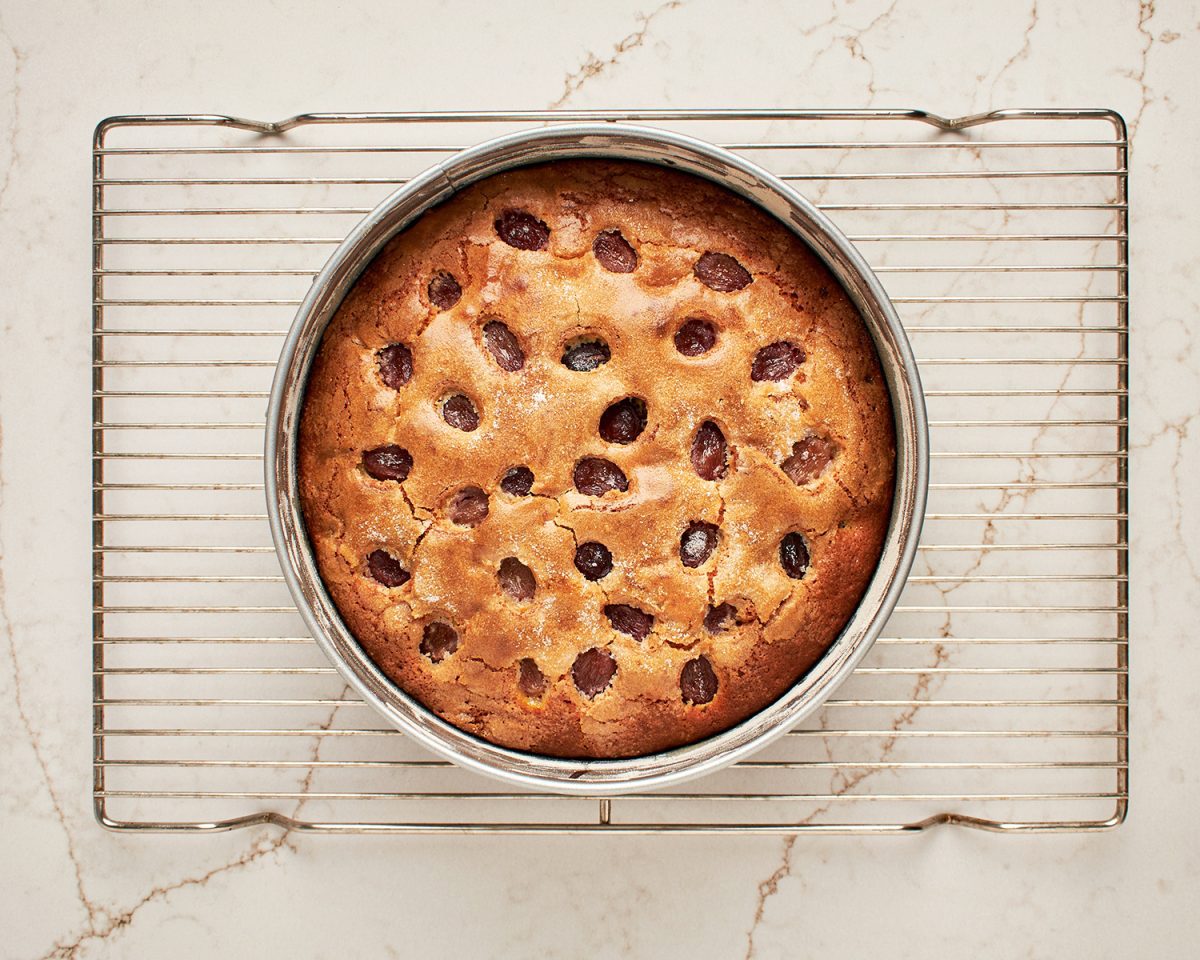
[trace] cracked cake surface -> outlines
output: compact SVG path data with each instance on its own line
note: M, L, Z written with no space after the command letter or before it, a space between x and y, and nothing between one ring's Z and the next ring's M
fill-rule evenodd
M778 698L821 657L853 612L877 564L890 514L895 464L893 421L887 390L870 336L847 295L804 243L766 213L714 183L649 164L577 159L505 172L467 187L392 239L350 290L328 328L310 373L300 425L299 486L303 515L322 577L347 627L390 679L452 725L503 746L555 756L624 758L685 744L724 730Z

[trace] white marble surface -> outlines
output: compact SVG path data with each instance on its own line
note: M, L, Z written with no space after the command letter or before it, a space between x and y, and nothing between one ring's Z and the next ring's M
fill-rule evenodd
M0 688L2 823L0 954L11 957L416 955L591 956L1194 956L1200 883L1197 649L1189 630L1200 602L1200 533L1194 477L1199 469L1200 355L1193 336L1200 258L1196 251L1200 118L1195 103L1200 10L1194 2L991 4L872 2L726 4L696 0L645 6L621 1L546 12L547 4L391 4L368 13L326 4L44 4L13 0L0 7L0 324ZM112 113L224 112L269 120L308 111L550 106L915 106L952 116L1007 106L1115 106L1133 129L1132 316L1132 799L1128 823L1106 835L996 836L949 828L912 838L322 838L241 832L203 837L110 835L93 823L90 803L88 398L89 140L95 122Z

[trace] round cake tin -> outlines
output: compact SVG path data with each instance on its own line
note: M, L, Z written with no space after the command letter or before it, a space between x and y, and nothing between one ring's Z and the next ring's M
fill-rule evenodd
M391 195L353 229L320 272L299 309L281 353L268 406L265 455L265 488L272 536L289 589L314 638L353 689L393 725L424 746L461 765L523 787L577 795L602 796L660 788L726 766L773 741L817 709L869 650L897 601L914 557L924 513L928 479L928 434L923 394L911 349L893 306L863 257L823 214L782 180L733 153L699 140L665 130L607 123L563 125L514 133L472 147L427 170ZM830 269L859 309L876 345L890 393L896 430L896 477L892 515L878 566L855 612L820 661L775 702L726 731L680 748L626 759L561 759L503 748L453 727L399 688L374 665L343 622L320 577L301 514L297 481L298 426L309 370L328 323L360 273L388 241L425 212L476 180L519 166L578 157L627 159L652 163L707 178L752 201L792 229Z

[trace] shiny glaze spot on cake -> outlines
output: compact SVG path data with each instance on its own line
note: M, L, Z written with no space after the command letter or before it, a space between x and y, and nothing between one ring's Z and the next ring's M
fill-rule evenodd
M573 682L579 692L589 699L593 699L608 688L617 671L616 661L606 649L598 648L590 648L577 656L571 670Z
M625 604L608 604L602 610L614 629L631 636L638 641L644 640L652 630L654 622L654 616L633 606Z
M410 574L397 559L383 549L375 549L367 558L368 570L372 578L385 587L392 588L402 586L410 580Z
M515 557L508 557L501 561L497 575L498 582L503 592L513 599L521 601L532 599L536 591L536 580L531 569Z
M550 235L550 230L546 223L527 211L517 210L508 210L494 221L494 227L500 239L510 246L525 251L537 251L546 249Z
M459 643L459 636L456 630L447 623L440 621L434 621L425 626L419 647L419 651L435 663L439 663L458 649Z
M711 702L715 696L718 688L718 678L708 658L702 655L684 664L680 676L680 689L683 702L692 705L702 705Z
M602 579L612 571L613 565L612 554L604 544L594 541L590 541L578 545L574 557L574 564L577 570L588 580L595 581Z
M485 346L501 369L510 372L516 372L525 365L525 355L517 338L503 321L493 320L485 324L483 331L483 339Z
M472 527L476 526L488 516L489 510L489 503L487 493L477 486L472 485L463 488L453 495L448 505L447 512L452 522L458 525Z
M715 422L705 421L698 429L693 439L690 456L693 467L698 476L706 480L719 480L726 475L728 463L728 446L724 435Z
M701 318L694 317L686 320L674 334L674 343L677 351L684 356L691 357L701 356L711 350L716 343L717 335L715 327L707 321Z
M548 680L535 661L527 657L520 660L518 666L518 679L517 684L520 691L530 699L537 700L542 698L548 686Z
M724 602L718 605L709 607L703 621L705 629L711 633L718 633L733 625L736 620L736 608L728 602Z
M431 303L441 311L448 310L458 302L462 294L462 289L455 277L447 271L439 271L431 277L427 287L427 294Z
M611 358L611 351L606 341L593 337L575 339L567 344L562 355L561 362L568 369L575 372L591 372L608 362Z
M645 402L635 397L627 397L610 405L601 416L599 424L599 433L605 441L618 444L629 444L638 438L647 425L647 408Z
M596 236L592 247L594 255L603 268L609 272L623 274L632 272L637 268L638 258L633 248L617 229L603 231Z
M577 463L573 475L575 487L581 494L600 497L611 491L624 492L628 490L628 481L625 475L617 465L606 459L594 457L585 457Z
M535 478L534 474L527 466L519 465L508 469L501 480L500 486L503 491L515 497L525 497L529 495Z
M794 579L802 579L807 571L810 560L808 546L805 538L799 533L793 532L786 535L781 542L779 552L781 566L788 577Z
M781 381L791 376L807 357L802 347L789 341L779 341L761 348L755 355L751 368L751 379L756 382L767 381Z
M836 446L826 438L814 434L810 434L799 441L793 444L791 455L782 462L781 469L796 485L803 486L820 477L836 455Z
M753 278L747 269L733 257L728 254L708 251L704 253L695 264L693 271L696 278L707 287L719 292L734 292L742 289L751 283Z
M363 452L361 461L364 470L373 480L401 482L407 479L413 464L413 458L407 450L397 445L386 445Z
M679 555L684 567L696 568L704 564L711 556L717 546L719 535L717 526L711 523L700 521L693 521L685 530L680 540Z
M380 378L386 386L398 390L405 386L411 379L413 375L413 358L411 350L405 345L401 343L393 343L377 352L378 367Z
M462 394L454 394L446 399L442 405L442 416L446 423L455 428L467 432L471 432L477 429L480 421L478 412L469 398Z

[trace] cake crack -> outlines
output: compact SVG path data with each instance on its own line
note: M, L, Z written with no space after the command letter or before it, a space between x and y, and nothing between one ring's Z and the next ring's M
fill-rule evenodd
M559 520L559 515L555 515L550 518L551 522L555 526L568 532L572 538L573 548L573 552L577 552L580 546L578 536L578 532L570 525ZM599 589L603 595L606 604L610 603L612 598L608 588L604 585L603 581L608 576L607 574L599 580L589 580L587 581ZM567 506L559 499L560 510Z
M403 483L398 483L397 486L405 503L406 504L413 519L418 522L432 523L433 517L433 510L414 503L408 493ZM418 510L423 512L425 516L418 515Z
M793 586L786 596L781 599L765 620L757 617L757 609L755 619L759 621L762 631L764 635L778 615L780 614L787 603L795 597L797 587Z
M573 548L577 551L580 545L577 532L574 528L567 524L559 521L557 513L549 518L553 525L568 532L572 538ZM563 505L559 502L560 510Z
M475 656L465 656L461 658L463 662L470 663L477 663L490 673L502 674L507 672L507 668L494 666L483 658ZM461 672L458 681L465 689L466 685L461 683Z

